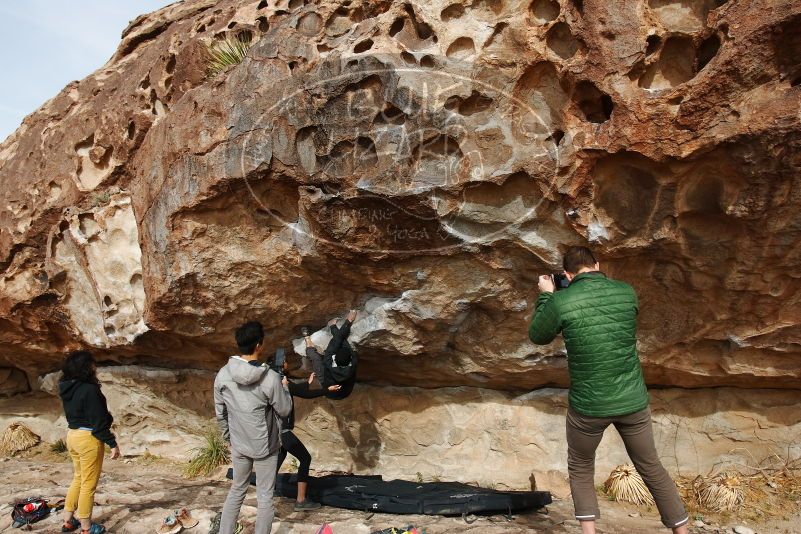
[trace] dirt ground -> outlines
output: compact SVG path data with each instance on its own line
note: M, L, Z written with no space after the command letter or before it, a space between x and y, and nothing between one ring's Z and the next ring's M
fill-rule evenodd
M220 509L229 485L221 469L217 476L192 480L183 478L177 465L157 459L141 457L124 461L106 461L96 497L95 519L105 524L109 532L121 534L155 532L161 521L173 508L188 507L201 523L187 533L207 533L211 519ZM373 514L325 507L313 512L294 512L291 500L276 497L276 518L272 532L279 534L301 533L313 534L324 521L332 525L335 534L367 534L392 526L414 525L425 528L428 534L452 533L487 533L498 534L530 532L578 533L581 529L572 516L572 503L568 500L557 500L543 511L516 515L510 520L502 516L480 517L469 525L461 518ZM0 471L4 482L0 491L0 531L9 530L11 502L16 498L40 495L54 501L63 498L72 475L72 466L66 459L52 452L25 459L14 458L0 460ZM602 519L599 523L599 531L605 533L638 533L667 532L662 526L655 511L614 502L600 497ZM801 510L786 510L786 516L760 522L747 522L747 526L758 533L801 533ZM704 517L708 524L693 526L692 532L732 532L732 527L746 524L730 517L728 522L717 523L715 518ZM241 516L247 534L252 531L256 511L255 490L246 501ZM58 532L59 518L51 517L35 525L33 532ZM698 520L693 516L691 524Z

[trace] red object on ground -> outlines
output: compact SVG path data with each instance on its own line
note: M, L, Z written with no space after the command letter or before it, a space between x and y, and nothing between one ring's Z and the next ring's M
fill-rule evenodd
M23 511L27 513L29 513L39 509L42 505L43 504L40 500L39 502L35 502L26 504L23 507Z

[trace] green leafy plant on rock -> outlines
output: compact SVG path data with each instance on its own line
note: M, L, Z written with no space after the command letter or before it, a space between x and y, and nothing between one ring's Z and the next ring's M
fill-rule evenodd
M209 57L207 69L209 77L213 77L233 65L236 65L242 62L251 46L252 42L248 35L240 35L233 37L226 37L208 44L207 47Z
M205 443L200 447L193 449L194 455L183 467L184 475L189 478L208 475L221 465L226 465L230 460L230 453L226 443L217 430L209 430L204 437Z

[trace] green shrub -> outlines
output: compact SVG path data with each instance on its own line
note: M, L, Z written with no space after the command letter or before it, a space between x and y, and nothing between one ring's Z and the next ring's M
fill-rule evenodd
M241 63L246 56L249 49L252 43L250 39L245 36L238 36L236 37L228 37L211 43L207 46L209 57L207 68L209 77L213 77L229 67Z
M50 447L50 451L57 454L63 454L67 453L68 449L66 443L64 439L60 439L53 443Z
M204 436L205 442L203 446L193 449L194 455L183 467L184 475L189 478L208 475L218 467L229 463L230 459L230 453L227 445L217 430L210 430Z

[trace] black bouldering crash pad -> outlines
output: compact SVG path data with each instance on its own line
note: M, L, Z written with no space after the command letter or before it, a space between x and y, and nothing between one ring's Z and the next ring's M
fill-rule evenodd
M543 491L500 491L453 482L438 482L422 483L400 480L384 481L381 476L329 475L321 477L310 477L307 493L309 498L326 506L380 513L440 515L455 516L467 514L509 514L542 508L552 502L550 493ZM294 499L297 494L296 475L281 473L276 481L276 495ZM250 482L255 485L255 473ZM232 472L229 468L228 478L232 478Z

